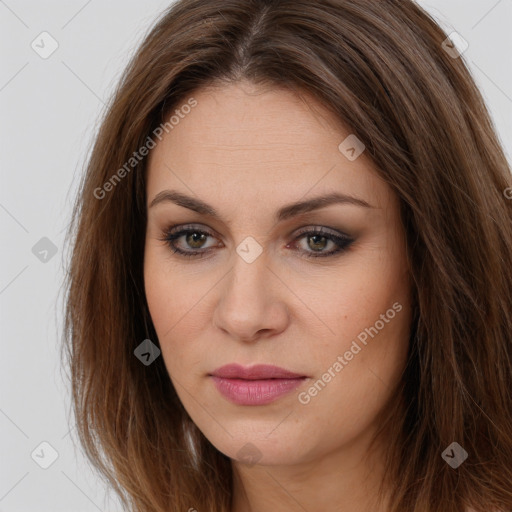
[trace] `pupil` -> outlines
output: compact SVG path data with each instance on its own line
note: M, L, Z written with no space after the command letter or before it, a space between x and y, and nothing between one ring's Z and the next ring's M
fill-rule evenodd
M318 243L318 239L324 240L324 242L319 248L318 246L316 247L321 249L325 247L325 243L326 239L324 236L318 235L313 235L309 237L310 240L314 239L314 242L313 242L316 246L319 242ZM313 248L312 246L311 248Z
M204 234L196 233L191 233L193 234L189 236L191 237L193 241L192 244L200 242L199 243L199 247L201 244L201 240L199 240L205 236Z

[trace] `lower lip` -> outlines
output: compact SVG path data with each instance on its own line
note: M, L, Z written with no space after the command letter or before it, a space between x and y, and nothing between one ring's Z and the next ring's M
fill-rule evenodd
M275 379L249 380L226 378L212 376L215 386L221 394L232 402L239 405L264 405L272 402L293 390L303 383L305 377L289 379Z

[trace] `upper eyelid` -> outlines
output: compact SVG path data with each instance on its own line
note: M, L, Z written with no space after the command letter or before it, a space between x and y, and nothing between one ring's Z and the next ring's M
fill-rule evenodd
M323 231L324 234L347 238L347 239L351 238L348 234L335 228L331 228L317 224L313 224L308 226L300 228L294 232L294 236L297 237L312 231ZM186 224L182 225L178 225L164 230L165 235L171 234L175 235L184 232L194 231L203 233L213 237L218 238L212 231L210 228L204 228L196 224Z

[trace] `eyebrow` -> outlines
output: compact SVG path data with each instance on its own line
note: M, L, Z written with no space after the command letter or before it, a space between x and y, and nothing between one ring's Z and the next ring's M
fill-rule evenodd
M303 201L292 203L283 207L278 210L275 216L276 221L280 222L298 215L329 206L333 204L350 204L367 208L376 208L365 201L353 196L334 192L325 195L319 196ZM158 204L165 202L172 202L178 205L204 215L210 216L220 220L222 216L211 206L203 201L174 190L163 190L154 197L149 206L151 208Z

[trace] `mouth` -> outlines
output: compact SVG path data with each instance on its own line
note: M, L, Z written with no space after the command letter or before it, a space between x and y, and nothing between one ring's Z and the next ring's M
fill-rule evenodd
M289 393L302 384L308 377L271 365L258 365L250 367L245 367L235 364L229 364L217 369L209 375L218 390L225 398L238 405L263 405L273 402L284 395Z

